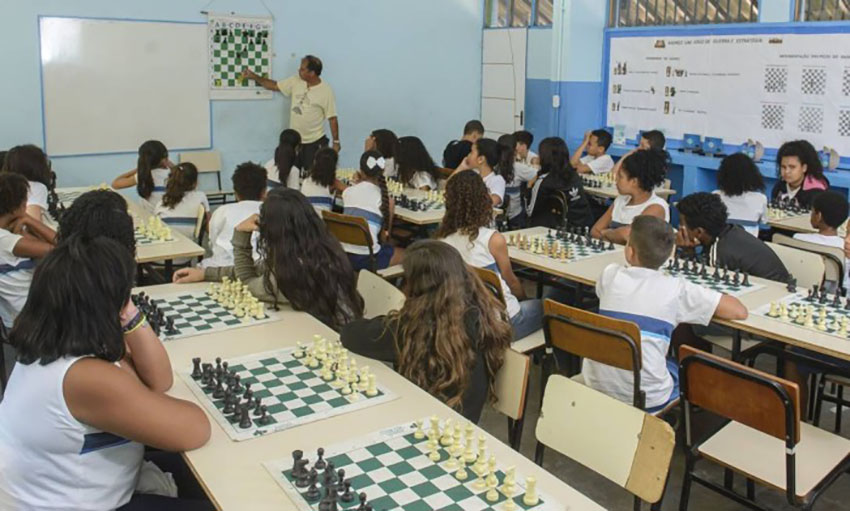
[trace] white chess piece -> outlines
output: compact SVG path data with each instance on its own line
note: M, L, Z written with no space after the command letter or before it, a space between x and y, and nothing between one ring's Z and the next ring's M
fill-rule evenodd
M421 440L425 438L425 434L423 430L423 422L421 419L416 421L417 425L417 427L414 433L414 438L418 440Z
M537 495L536 484L536 479L532 476L528 476L526 479L526 485L525 494L523 498L523 504L530 507L535 506L539 503L539 499Z
M370 373L368 376L368 387L365 394L369 397L374 397L378 395L378 392L376 384L376 376Z

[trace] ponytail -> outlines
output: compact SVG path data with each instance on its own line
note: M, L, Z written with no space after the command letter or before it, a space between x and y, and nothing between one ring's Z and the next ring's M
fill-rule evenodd
M187 192L191 191L197 185L198 173L196 166L189 162L185 162L176 166L169 177L166 187L166 191L162 199L163 206L173 209L182 201Z
M514 172L516 140L513 135L506 134L498 138L499 150L499 162L495 171L504 178L506 184L510 184L514 179L515 172Z
M152 174L152 170L160 167L162 161L168 157L168 151L162 142L154 140L149 140L142 144L139 149L139 154L137 162L137 192L142 198L147 199L151 196L154 188L154 184Z

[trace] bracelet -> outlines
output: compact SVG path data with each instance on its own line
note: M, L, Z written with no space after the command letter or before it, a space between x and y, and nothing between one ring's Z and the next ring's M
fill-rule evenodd
M123 327L123 331L124 335L128 335L142 327L146 322L146 316L140 311L127 325Z

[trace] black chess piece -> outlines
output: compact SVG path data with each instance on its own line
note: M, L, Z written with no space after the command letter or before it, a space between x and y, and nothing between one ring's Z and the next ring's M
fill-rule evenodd
M354 494L351 490L351 480L347 480L343 482L344 489L342 494L340 496L340 501L347 503L353 502L355 498Z
M325 486L325 495L318 507L319 511L337 511L338 509L337 505L338 497L336 489L330 486Z
M310 472L309 483L309 487L304 496L309 500L314 501L320 497L320 493L317 484L317 480L318 476L317 472L314 467Z
M821 286L819 294L818 301L819 304L824 304L826 301L827 295L825 286Z
M323 457L324 455L324 448L317 448L317 460L314 464L314 468L318 470L323 470L326 468L327 464Z
M732 283L734 286L738 286L739 284L740 276L738 270L736 270L733 275L732 282Z
M743 276L742 286L747 287L748 287L751 285L749 281L749 275L745 272L744 271Z
M292 476L295 477L302 475L301 468L299 465L299 461L303 460L303 450L294 450L292 453L293 463L292 472Z
M680 262L678 258L678 254L674 254L673 264L672 269L674 271L679 271L680 267Z
M714 266L714 271L712 275L712 278L715 282L720 280L720 271L718 266Z
M241 384L241 376L237 374L235 374L233 378L232 388L234 392L238 394L239 393L243 392L244 389Z
M356 511L365 511L367 506L366 502L367 500L367 496L365 492L361 492L360 494L359 492L358 498L360 503Z
M262 399L258 397L255 400L255 404L253 414L254 416L258 417L262 415Z
M212 397L216 399L221 399L223 398L225 394L221 379L218 379L214 390L212 394Z
M841 306L840 298L841 298L837 288L832 302L832 306L837 308Z
M245 386L245 391L242 398L250 400L253 396L253 392L250 387L251 387L251 383L247 383Z
M250 413L247 404L242 404L240 410L240 418L239 427L242 429L246 429L250 428L253 424L250 417Z
M261 408L261 415L258 421L260 425L267 425L271 423L272 419L270 415L268 415L267 405L262 405Z
M297 488L305 488L309 486L311 481L311 472L306 469L309 460L303 459L297 462L296 465L298 468L298 475L296 479L295 484Z
M222 366L222 361L221 357L216 357L215 361L216 365L216 372L219 373L220 373Z
M330 461L326 462L326 467L324 471L324 481L325 485L335 486L336 480L336 475L334 463Z
M217 387L216 378L212 371L209 371L208 378L206 384L204 387L204 391L211 393L215 391Z
M708 274L706 265L704 261L703 261L701 265L701 266L699 274L701 278L706 279L708 278Z
M234 407L233 399L234 397L231 391L229 390L225 393L224 402L224 406L222 410L222 414L232 414L234 411L235 405Z
M615 248L613 241L611 241L607 247L607 250L614 250Z
M192 359L193 365L193 370L191 376L195 381L200 380L202 376L201 365L201 357L195 357Z
M786 288L789 292L794 293L795 293L797 288L796 287L797 282L796 278L792 277L790 277Z
M336 487L337 491L341 493L341 492L345 491L344 480L345 482L345 469L341 468L337 470L337 483Z

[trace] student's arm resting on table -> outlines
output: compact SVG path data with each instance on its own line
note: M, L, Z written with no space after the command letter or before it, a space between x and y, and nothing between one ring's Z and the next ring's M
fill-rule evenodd
M612 222L613 214L613 202L602 216L597 220L591 229L590 233L592 237L599 239L603 239L603 232L609 230L608 228Z
M115 178L111 184L112 189L123 189L132 187L136 185L136 177L137 169L133 169L129 171L122 174Z
M603 229L600 234L602 240L624 245L628 242L631 230L631 225L625 225L612 229ZM646 208L640 215L652 216L663 219L665 218L665 214L664 209L659 205L655 204Z
M343 327L340 336L340 340L345 348L356 354L383 362L395 364L397 351L395 344L396 321L388 322L386 316L380 316L375 318L354 320Z
M41 206L34 204L28 204L26 207L26 213L30 216L35 219L43 219L44 210Z
M488 248L496 261L500 273L513 294L519 301L526 298L525 290L513 271L508 253L507 244L504 236L500 233L496 232L491 237L488 244Z
M714 317L718 319L735 320L745 320L748 316L748 310L738 298L729 295L723 294L714 313Z

